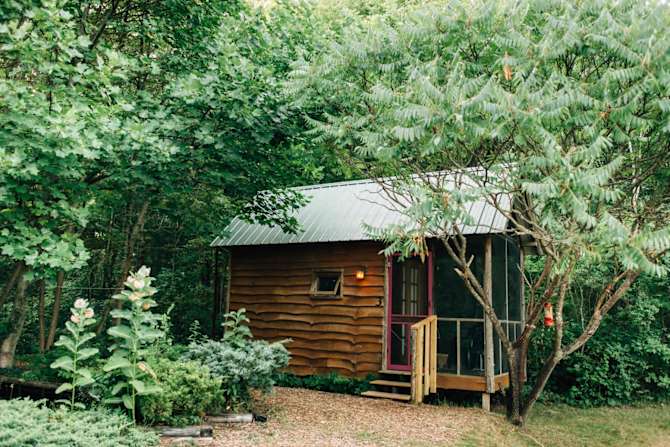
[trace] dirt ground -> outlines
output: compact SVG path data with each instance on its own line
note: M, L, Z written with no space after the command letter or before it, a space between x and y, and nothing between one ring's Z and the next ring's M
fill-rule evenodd
M482 414L481 410L470 408L460 408L441 406L414 406L403 403L307 390L276 387L272 394L266 397L259 403L257 412L268 415L268 422L247 424L222 424L214 426L215 440L214 445L224 447L261 446L336 446L340 447L357 446L455 446L473 427Z
M403 403L307 390L276 387L273 393L257 401L256 412L268 416L268 423L214 424L214 439L203 439L201 445L213 447L244 447L248 446L269 447L290 446L347 447L351 446L468 447L642 447L670 447L670 412L666 403L625 407L577 408L561 405L537 405L525 429L518 429L507 422L502 412L488 413L478 408L441 405L425 405L415 406ZM188 443L171 445L194 445Z

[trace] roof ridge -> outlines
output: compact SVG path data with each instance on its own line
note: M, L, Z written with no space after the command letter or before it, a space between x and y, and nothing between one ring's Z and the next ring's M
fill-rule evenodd
M375 183L375 179L359 179L357 180L346 180L337 182L333 182L318 184L300 186L292 187L289 189L300 190L307 190L324 189L336 187L354 185L358 184L362 184Z

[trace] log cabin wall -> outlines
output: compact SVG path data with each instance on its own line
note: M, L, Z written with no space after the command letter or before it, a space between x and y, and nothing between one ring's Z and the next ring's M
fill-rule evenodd
M291 354L290 370L297 375L321 374L331 372L352 376L362 376L379 371L382 365L385 288L385 259L379 254L382 244L371 242L348 242L342 243L294 244L268 246L232 247L229 310L246 309L253 336L271 341L288 338L293 339L287 346ZM310 290L314 270L343 270L343 298L312 298ZM364 280L356 280L355 273L361 266L367 269Z

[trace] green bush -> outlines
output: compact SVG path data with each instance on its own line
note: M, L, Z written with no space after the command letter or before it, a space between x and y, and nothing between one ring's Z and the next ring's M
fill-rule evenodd
M289 359L289 353L282 342L269 343L261 340L253 340L250 331L245 324L248 320L245 315L244 308L226 315L225 332L223 340L219 341L209 340L194 341L189 346L184 358L188 360L196 360L208 367L212 374L221 378L226 410L235 410L248 407L251 399L250 390L257 389L263 392L269 392L274 384L273 379L278 370L288 365Z
M280 372L275 377L276 385L280 386L311 389L316 390L344 394L359 395L363 392L370 390L371 388L370 382L376 377L371 374L364 378L348 377L335 373L323 375L316 375L301 377L290 373Z
M670 332L667 328L670 323L670 304L667 299L667 279L641 277L638 282L624 299L607 315L598 331L584 348L561 362L547 384L543 400L580 406L621 405L642 401L661 401L670 399ZM593 297L601 288L601 275L598 271L591 270L580 277L579 283L573 288L572 293L584 294L584 311L576 305L580 300L573 300L565 310L572 315L570 319L573 323L565 327L565 338L569 340L577 336L583 329L578 316L583 313L588 315ZM529 353L529 374L535 375L553 340L553 329L543 328L541 337L537 338Z
M152 432L147 432L134 427L124 415L103 410L74 411L63 408L53 410L46 407L43 402L24 399L0 401L0 447L34 446L47 447L145 447L158 445L158 436Z
M222 403L221 379L213 377L210 373L209 369L194 361L187 361L175 362L164 358L150 362L157 376L162 391L157 394L142 396L140 400L140 411L143 421L148 424L163 423L174 426L200 423L203 416L209 412L214 412Z

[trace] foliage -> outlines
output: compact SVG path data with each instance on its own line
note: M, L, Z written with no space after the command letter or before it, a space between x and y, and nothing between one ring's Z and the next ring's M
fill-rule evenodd
M624 405L642 401L667 401L670 397L670 347L667 326L670 315L670 304L667 299L667 280L643 277L632 289L628 297L606 318L598 332L586 346L561 364L548 384L545 400L583 406L608 405ZM577 297L566 310L571 322L566 328L567 337L575 337L583 328L583 315L590 312L597 285L602 280L603 270L599 269L585 269L578 272L580 280L575 282L571 292ZM546 356L551 342L549 330L535 340L530 352L529 371L532 376L541 366L542 358Z
M185 361L175 362L171 360L159 358L149 361L157 376L157 380L161 387L161 391L156 394L141 396L139 408L142 420L148 424L163 423L172 426L195 424L200 423L204 415L215 413L221 404L221 379L212 377L208 369L194 361Z
M46 282L46 305L53 305L57 288L64 297L57 307L67 309L77 287L94 306L101 324L106 324L108 290L120 290L130 267L141 262L152 266L162 288L178 298L176 328L178 341L193 317L208 321L208 312L196 303L211 295L213 259L206 246L237 213L249 219L297 229L291 211L305 200L285 187L351 175L344 165L306 135L303 109L287 94L284 83L296 59L310 60L334 32L309 3L287 1L273 2L272 8L257 9L244 0L146 2L137 0L106 1L93 4L71 0L51 0L42 2L9 2L0 12L0 147L0 209L0 278L5 282L8 272L21 262ZM27 329L31 335L39 332L36 288L29 287L28 306ZM21 337L18 352L29 353L38 337ZM0 297L0 332L5 335L6 310L4 297ZM66 271L65 283L56 288L56 274ZM20 336L23 327L11 330Z
M56 410L49 409L42 402L20 399L0 400L0 446L7 447L35 445L57 447L88 447L92 446L107 447L146 447L158 445L158 436L154 433L141 430L134 427L121 415L100 409L73 411L63 408Z
M93 347L83 348L85 344L95 337L95 333L87 332L87 328L95 323L94 312L88 305L87 301L79 298L71 309L70 321L66 322L66 328L71 335L61 335L55 345L66 349L70 353L60 357L51 364L51 368L64 370L70 381L62 384L56 391L57 394L66 391L71 391L70 408L75 409L75 396L76 388L91 385L95 380L92 370L83 366L82 362L98 354L99 350Z
M108 329L107 333L117 341L112 347L113 353L103 368L105 372L115 371L120 379L111 390L112 397L105 400L109 403L122 403L130 412L134 422L136 419L136 397L160 392L160 387L155 384L156 375L146 361L147 347L163 336L163 332L158 327L158 323L162 321L161 316L153 314L150 309L157 304L151 297L156 293L156 289L151 286L152 279L149 268L143 266L136 272L130 275L125 284L128 290L123 291L115 296L123 308L112 310L112 316L119 319L119 324ZM123 319L127 324L121 323Z
M374 380L374 375L369 375L365 378L349 377L343 376L334 372L329 374L321 375L315 375L302 377L286 372L281 372L276 375L274 379L277 386L301 388L311 389L321 391L344 394L359 395L363 392L371 389L370 381Z
M183 358L199 361L210 370L213 375L221 379L226 409L234 409L247 406L251 400L250 389L256 389L265 392L269 392L274 384L273 378L278 370L288 365L289 359L289 354L282 341L270 343L262 340L254 340L248 328L244 323L248 322L244 309L226 314L225 324L226 332L222 341L206 340L190 344Z

